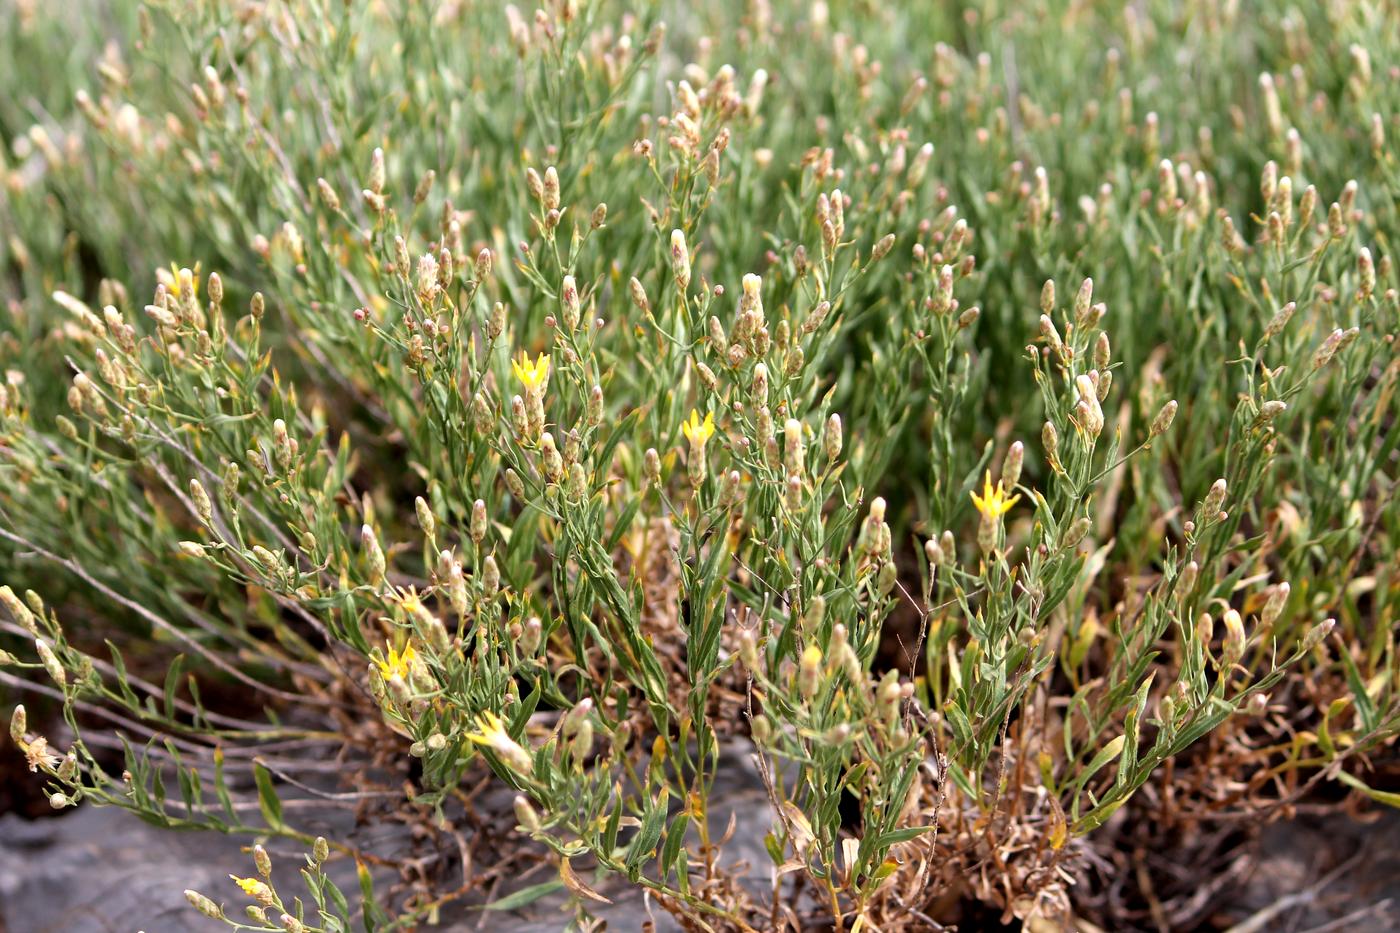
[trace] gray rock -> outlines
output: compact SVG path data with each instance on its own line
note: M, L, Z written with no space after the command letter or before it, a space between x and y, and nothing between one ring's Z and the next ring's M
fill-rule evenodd
M120 809L83 806L60 816L29 822L11 813L0 817L0 933L204 933L230 929L195 912L182 894L189 887L222 904L229 915L239 917L247 900L228 877L253 875L252 858L241 849L252 840L210 832L176 832L152 826ZM747 754L731 754L711 805L714 832L722 832L734 812L737 832L723 853L726 866L747 865L755 890L767 890L769 862L762 841L772 822L761 783ZM569 921L566 896L556 893L513 913L482 912L479 905L448 911L438 929L448 931L490 930L517 933L557 933ZM611 930L636 930L651 918L658 933L680 930L667 913L621 879L598 884L601 892L615 903L591 905L593 915L607 920ZM285 898L301 892L300 859L282 843L273 848L274 881ZM360 896L353 865L344 859L331 861L327 869L354 906ZM529 881L534 884L550 877L542 873ZM592 875L577 866L591 885Z

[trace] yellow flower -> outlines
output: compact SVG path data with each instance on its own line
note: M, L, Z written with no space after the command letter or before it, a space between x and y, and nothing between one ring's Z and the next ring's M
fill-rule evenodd
M689 421L682 423L682 430L687 439L695 446L703 447L716 431L712 412L707 414L702 423L696 410L692 409Z
M229 876L243 891L246 895L256 898L260 898L266 890L266 885L261 880L254 878L242 878L230 874Z
M478 715L476 724L478 731L474 733L466 733L465 737L476 743L489 746L498 741L501 736L509 737L505 730L503 722L494 712L486 711Z
M407 679L412 662L416 659L416 652L412 645L408 643L401 653L393 648L389 648L387 660L376 659L374 662L385 679L390 679L396 675Z
M181 298L181 269L176 263L171 262L169 273L164 269L157 269L157 278L160 283L165 285L167 291L173 298ZM200 273L200 264L196 263L195 267L190 273L192 298L198 300Z
M546 354L539 354L534 363L530 363L527 352L522 351L520 357L511 361L512 369L515 375L523 384L527 390L536 390L542 393L547 385L550 369L550 357Z
M990 521L998 518L1008 512L1020 498L1019 494L1008 498L1000 479L993 488L989 470L985 473L983 494L980 498L974 491L971 496L975 506L985 519Z
M477 731L465 734L465 738L473 742L490 748L508 765L517 771L526 774L531 773L533 761L528 752L517 743L508 733L501 718L491 711L484 711L476 719Z

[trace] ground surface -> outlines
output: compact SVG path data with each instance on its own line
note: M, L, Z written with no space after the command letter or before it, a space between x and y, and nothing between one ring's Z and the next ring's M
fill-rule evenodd
M190 886L221 897L232 912L241 902L226 875L246 872L249 861L236 840L210 833L173 833L156 829L121 811L81 808L60 817L29 822L11 813L0 818L0 933L185 933L228 929L191 911L180 892ZM1352 931L1386 931L1400 928L1400 815L1386 812L1370 823L1331 817L1324 823L1304 817L1266 829L1256 855L1243 866L1237 894L1210 926L1245 933ZM536 904L527 915L471 914L438 927L445 931L504 930L513 933L553 933L566 921L557 901ZM638 931L648 916L645 904L622 889L605 889L618 903L604 912L611 930ZM749 800L749 819L762 819L762 800ZM676 929L659 911L655 916L658 932ZM342 862L340 881L349 891L355 887ZM290 872L294 859L278 858L279 869Z

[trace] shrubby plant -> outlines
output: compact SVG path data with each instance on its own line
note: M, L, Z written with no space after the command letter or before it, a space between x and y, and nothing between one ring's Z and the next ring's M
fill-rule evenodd
M189 897L197 910L245 929L390 929L433 920L459 899L509 909L563 888L581 927L622 878L693 929L931 929L970 902L1025 920L1114 919L1094 896L1097 840L1139 820L1165 835L1200 821L1279 816L1320 787L1395 804L1370 771L1396 738L1396 269L1400 24L1393 3L1014 6L546 3L538 11L483 3L286 3L114 2L84 23L20 2L0 31L12 68L1 106L5 386L0 401L5 690L54 702L63 722L43 726L18 706L9 731L55 806L116 805L163 826L208 828L308 849L305 898L277 891L261 844L252 877ZM716 782L751 756L767 789L771 831L715 809ZM771 863L742 872L722 854L738 835L762 833ZM341 855L358 860L363 893L353 906L321 869ZM411 842L333 823L324 814L342 806L363 825L410 825ZM510 876L542 858L550 869L522 889Z

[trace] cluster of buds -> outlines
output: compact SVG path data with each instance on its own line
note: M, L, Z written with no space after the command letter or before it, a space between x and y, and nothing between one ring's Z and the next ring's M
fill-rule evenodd
M1355 340L1359 333L1357 326L1345 330L1341 329L1334 329L1322 342L1315 353L1312 362L1312 369L1316 371L1326 367L1337 354Z
M958 301L953 297L954 275L954 268L950 265L943 265L939 271L933 293L925 300L925 307L932 313L940 316L955 312L958 307Z
M1229 515L1223 509L1227 492L1227 481L1223 478L1219 478L1210 487L1200 506L1199 517L1203 527L1207 527L1213 524L1225 521ZM1184 529L1188 535L1197 532L1197 525L1195 521L1188 520L1185 524Z
M821 231L824 257L829 261L834 257L844 235L844 212L846 196L838 189L833 189L830 195L823 193L818 195L816 216Z
M1209 220L1213 213L1210 182L1204 172L1195 170L1187 163L1174 164L1167 158L1158 163L1156 211L1161 215L1179 217L1187 229L1194 230L1199 228Z
M936 575L938 568L951 563L957 559L956 540L951 530L946 530L938 537L931 537L925 542L924 549L926 559L928 563L931 577Z
M914 684L910 682L900 683L898 671L892 669L886 672L876 687L875 696L877 709L890 731L891 737L896 741L902 741L906 735L901 712L905 705L914 695Z
M1098 371L1079 375L1075 380L1077 398L1070 417L1081 435L1091 444L1097 438L1104 428L1104 414L1100 403L1099 388L1101 383Z
M762 280L760 276L750 273L743 277L741 294L734 324L727 337L717 317L710 320L710 343L715 352L723 356L730 366L737 366L750 356L761 359L767 354L772 342L765 316L761 294ZM765 367L762 376L755 374L755 397L760 404L767 401L767 371Z
M850 643L846 625L837 622L833 627L829 644L829 654L835 669L842 671L853 686L861 684L865 681L864 671L857 653Z
M527 188L540 206L542 214L539 221L546 237L552 236L562 217L560 180L557 170L554 166L548 166L542 176L533 168L527 168L526 175Z
M676 85L676 106L670 116L660 118L657 124L667 130L666 144L670 150L693 165L697 164L711 186L718 184L721 155L727 147L731 136L730 127L722 125L707 145L704 141L703 125L725 124L738 117L754 113L761 103L762 93L767 83L767 73L761 70L754 72L746 92L740 92L733 66L722 65L711 78L698 66L692 65L686 69L686 77ZM641 154L650 154L650 140L642 140L636 147Z
M445 591L449 605L459 618L465 618L469 608L469 601L465 573L461 562L449 550L442 550L439 554L437 573L438 585Z
M584 698L563 716L561 724L562 746L576 767L582 768L592 751L594 740L594 728L592 715L593 701L589 698Z
M893 585L895 569L892 559L892 540L890 528L886 521L886 502L883 497L876 496L871 502L869 513L866 519L862 524L856 540L856 555L862 561L879 565L879 587L883 590Z

